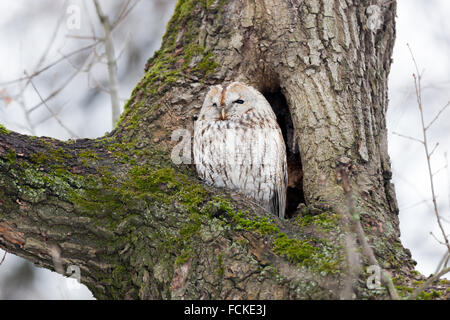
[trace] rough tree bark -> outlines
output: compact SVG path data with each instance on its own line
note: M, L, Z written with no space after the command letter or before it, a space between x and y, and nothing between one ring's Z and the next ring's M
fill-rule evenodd
M340 239L344 234L339 213L346 209L346 193L336 172L344 163L351 172L350 183L356 210L380 265L396 274L411 272L414 263L400 242L397 209L388 154L385 116L388 103L387 84L395 35L396 1L335 0L179 0L159 50L148 62L145 75L136 87L115 130L100 139L65 142L21 135L0 129L0 247L47 268L55 270L55 258L65 269L70 265L80 266L82 279L97 298L185 299L192 298L253 298L266 299L335 298L340 297L347 261ZM170 139L176 129L192 131L194 118L210 85L237 80L252 85L265 94L279 116L290 152L292 182L290 219L283 221L269 215L241 195L207 187L197 180L192 164L175 164L170 157L173 148L185 144L189 152L189 134L181 142ZM369 275L362 273L352 284L357 298L387 297L386 290L368 290L363 282Z

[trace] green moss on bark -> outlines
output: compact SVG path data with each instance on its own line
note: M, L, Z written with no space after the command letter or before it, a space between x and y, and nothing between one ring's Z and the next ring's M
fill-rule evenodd
M5 135L10 133L10 131L4 127L4 126L0 124L0 134L1 134Z
M219 64L215 61L214 52L204 47L199 37L202 12L209 10L215 2L210 0L179 0L176 6L175 11L167 26L161 47L147 63L145 75L133 92L131 97L124 106L124 111L118 125L123 124L126 118L126 129L135 129L142 118L154 112L160 104L152 100L152 97L160 96L164 91L168 90L178 81L193 77L197 77L201 83L217 71ZM218 10L222 10L224 1L220 0L221 5ZM142 95L143 91L148 98L143 100Z
M302 234L301 229L295 237L282 232L272 216L268 213L263 217L255 216L249 212L235 211L231 203L228 199L221 197L214 197L205 208L214 216L220 216L224 218L228 215L232 220L231 225L238 230L253 231L265 236L269 236L273 244L272 249L274 253L284 257L289 261L300 266L308 267L316 271L323 272L326 274L334 274L339 273L341 264L343 257L339 246L325 239L320 239L308 236L301 240L296 237ZM322 219L326 226L330 224L335 225L334 218Z

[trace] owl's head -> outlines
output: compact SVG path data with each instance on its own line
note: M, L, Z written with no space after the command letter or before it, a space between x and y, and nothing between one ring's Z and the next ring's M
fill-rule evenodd
M250 118L254 117L261 118L265 118L269 117L276 118L274 113L269 103L261 93L252 87L239 82L234 82L226 86L218 85L211 87L205 98L203 105L198 118L199 120L216 121L239 120L243 118Z

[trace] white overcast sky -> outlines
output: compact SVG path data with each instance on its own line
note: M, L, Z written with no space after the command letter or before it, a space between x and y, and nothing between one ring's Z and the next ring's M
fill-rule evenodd
M432 273L445 250L430 234L440 235L432 209L430 187L424 152L421 145L392 134L396 132L405 135L421 138L420 118L415 100L412 74L414 67L407 45L411 46L423 77L424 94L423 98L426 117L428 122L450 99L450 0L398 0L397 27L397 36L390 79L390 103L387 120L389 133L389 148L400 211L400 226L403 244L411 250L414 259L418 262L417 269L425 275ZM63 2L43 0L28 1L22 0L8 1L2 0L0 6L0 83L23 75L23 69L30 70L37 62L60 15ZM67 106L60 114L61 119L73 130L83 137L98 137L111 130L109 100L106 94L96 97L94 105L87 110L79 107L84 101L79 99L81 90L89 90L86 77L78 77L57 103ZM74 287L57 274L40 268L32 287L23 292L22 298L61 299L93 298L88 290ZM131 30L118 31L125 40L139 42L153 40L142 54L147 59L157 47L170 14L152 14L138 8L131 18L136 21ZM445 165L444 152L450 152L450 108L429 131L430 147L439 141L439 147L432 158L433 170L437 171ZM450 220L449 174L445 169L435 175L439 207L444 218ZM6 107L0 102L0 122L9 128L21 132L26 132L21 126L26 120L18 106ZM68 135L56 122L51 120L36 129L37 134L67 139ZM124 100L128 98L133 87L142 75L145 59L138 73L131 75L121 82L120 96ZM3 279L13 271L19 259L9 254L0 269L0 291ZM54 81L40 83L44 94L49 94L63 72L73 70L69 64L64 69L55 71ZM69 52L74 43L62 36L56 48L62 48L62 52ZM28 104L33 105L38 97L28 94L26 98ZM27 19L34 10L39 14L39 19ZM56 50L47 61L59 58L60 54ZM117 1L103 2L107 13L110 4ZM101 78L103 70L100 65L96 71ZM82 1L67 1L78 5ZM88 28L84 23L82 28L85 32ZM43 11L43 4L49 7ZM447 234L450 228L446 223ZM142 0L150 3L154 0ZM45 117L45 111L40 116Z
M431 236L430 232L442 239L432 208L429 177L427 173L426 158L422 145L395 135L394 132L422 139L422 132L419 113L414 92L414 81L412 75L415 71L414 66L407 44L411 47L423 78L423 100L426 123L431 121L440 109L450 101L450 33L450 0L398 0L397 36L390 79L390 102L388 114L389 150L393 167L393 173L400 210L400 225L403 244L412 251L413 258L418 262L417 269L427 275L434 272L440 258L446 249ZM432 158L433 173L446 165L444 154L448 151L450 156L450 109L448 109L428 132L430 149L438 142L439 146ZM448 172L444 169L435 175L435 181L438 203L441 215L449 221L450 217L449 178ZM449 234L450 226L447 222L446 230Z

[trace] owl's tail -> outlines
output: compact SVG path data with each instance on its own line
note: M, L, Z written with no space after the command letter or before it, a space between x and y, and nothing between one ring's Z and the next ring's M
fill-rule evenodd
M280 218L283 219L285 218L286 202L286 189L285 185L278 188L277 187L274 191L274 195L269 204L269 211Z

